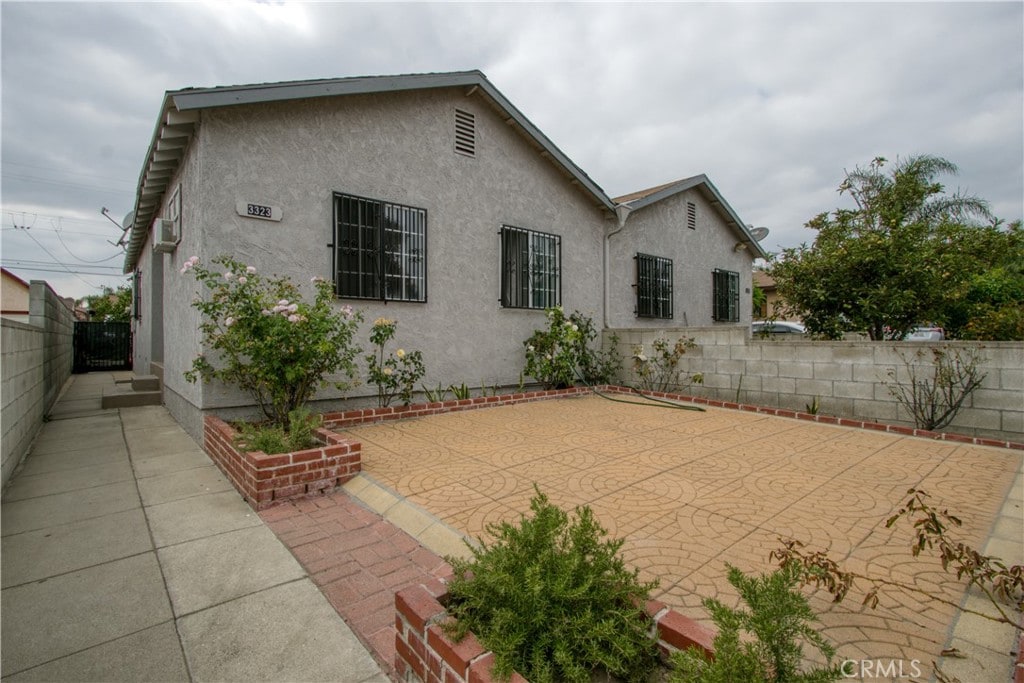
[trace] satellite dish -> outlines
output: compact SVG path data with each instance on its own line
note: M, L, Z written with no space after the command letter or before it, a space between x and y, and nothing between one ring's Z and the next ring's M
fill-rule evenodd
M129 211L125 216L121 224L125 232L133 226L134 216L134 211Z
M759 242L765 238L770 232L769 228L765 227L759 227L751 229L751 233L755 240Z

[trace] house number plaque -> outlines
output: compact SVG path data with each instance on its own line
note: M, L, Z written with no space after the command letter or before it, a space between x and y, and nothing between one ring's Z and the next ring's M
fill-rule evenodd
M282 209L279 207L247 201L239 201L236 205L236 212L241 216L278 222L282 220Z

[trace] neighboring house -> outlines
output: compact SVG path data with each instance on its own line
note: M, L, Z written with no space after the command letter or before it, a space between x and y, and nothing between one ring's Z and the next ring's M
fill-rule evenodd
M764 320L772 316L777 320L796 322L800 322L800 318L787 315L784 310L784 302L778 293L775 281L770 275L761 270L753 270L753 284L763 290L766 296L765 303L761 306L761 310L754 315L754 319Z
M182 376L200 349L199 314L189 305L200 288L192 277L178 273L184 261L195 254L206 263L221 253L303 284L315 275L331 279L342 302L363 308L368 322L381 315L399 320L397 342L406 349L421 349L428 372L423 384L517 385L524 364L523 341L546 323L543 308L555 305L583 312L605 327L728 325L750 326L751 259L766 255L710 181L702 175L613 201L478 71L452 73L339 79L167 91L140 178L124 272L135 272L135 362L137 371L163 375L165 404L191 433L199 434L202 411L248 407L247 397L219 385L188 384ZM351 395L372 394L366 386Z
M26 282L5 268L0 268L0 316L20 322L28 323L30 319L30 285Z

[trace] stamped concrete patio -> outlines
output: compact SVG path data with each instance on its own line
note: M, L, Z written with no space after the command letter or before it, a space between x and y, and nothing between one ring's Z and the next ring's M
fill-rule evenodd
M590 396L434 416L354 428L348 432L363 443L363 474L467 537L485 537L488 523L516 520L526 512L536 484L554 503L567 508L588 504L612 536L625 538L624 556L644 577L661 581L654 597L709 625L700 599L713 596L734 605L737 596L725 580L727 562L749 572L770 572L769 552L779 546L779 536L800 539L814 549L827 549L847 569L908 583L973 607L986 609L931 557L911 557L912 524L904 521L887 530L883 521L906 501L909 487L927 490L935 507L947 508L965 521L954 537L1014 564L1024 561L1021 451L930 440L717 408L699 412L671 409L653 403L631 404ZM931 677L932 661L965 680L1006 680L1010 670L1014 631L909 593L885 590L876 610L861 607L862 590L855 589L843 604L832 604L824 593L811 597L826 636L838 646L839 656L877 667L899 666L890 677ZM939 658L944 647L957 647L966 658Z

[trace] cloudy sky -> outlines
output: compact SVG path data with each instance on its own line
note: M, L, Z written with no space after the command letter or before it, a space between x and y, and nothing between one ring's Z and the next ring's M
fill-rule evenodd
M938 154L960 165L960 175L945 182L989 200L997 217L1020 220L1024 193L1024 3L730 3L582 4L191 2L187 3L9 2L0 2L0 97L2 101L2 263L24 279L46 279L63 295L79 297L122 282L118 228L100 213L105 206L117 222L134 207L135 187L166 89L349 76L478 69L612 197L700 173L707 174L746 223L771 228L763 244L771 251L814 239L804 223L816 214L846 204L836 193L844 171L879 157Z

